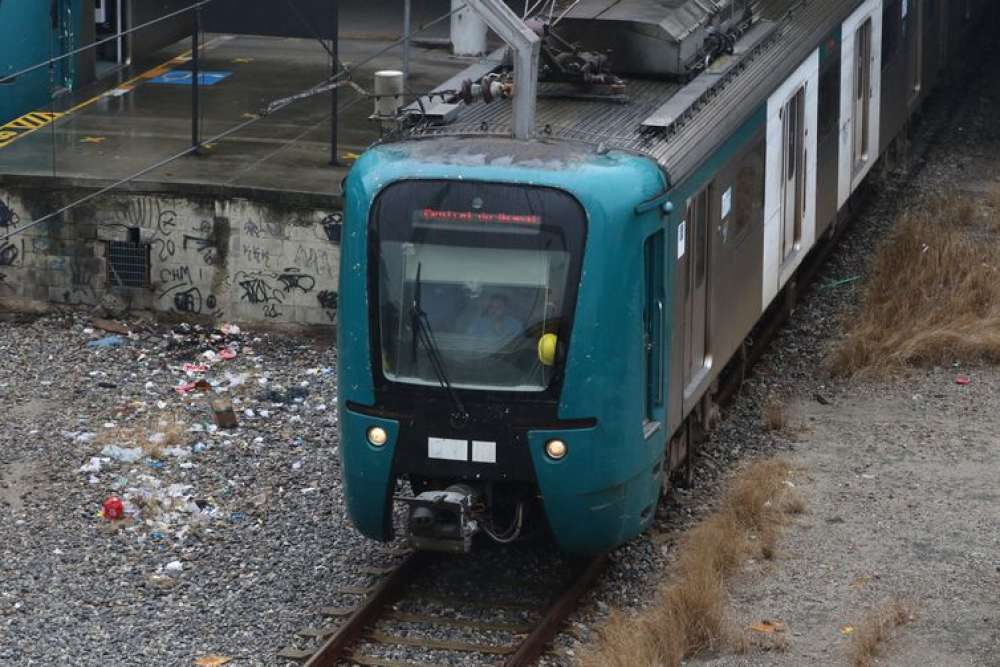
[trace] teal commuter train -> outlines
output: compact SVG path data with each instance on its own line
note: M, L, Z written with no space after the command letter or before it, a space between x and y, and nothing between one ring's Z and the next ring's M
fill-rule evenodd
M339 355L341 449L347 508L359 531L379 541L393 538L395 506L403 508L408 537L417 548L467 552L476 538L511 542L533 525L545 528L568 555L594 554L619 545L648 528L671 473L688 469L698 426L708 421L719 374L738 356L751 329L791 285L802 262L844 218L852 197L881 154L902 131L990 9L987 2L840 0L817 2L778 1L736 4L722 50L683 76L643 69L651 59L627 53L610 92L559 79L540 83L537 140L509 139L511 105L503 100L451 108L435 117L429 100L404 136L370 149L355 163L345 183L345 213L340 276ZM595 32L605 39L621 26L570 17L565 30L582 43ZM487 72L473 69L443 87L501 73L502 64ZM699 19L702 33L721 18L709 12Z

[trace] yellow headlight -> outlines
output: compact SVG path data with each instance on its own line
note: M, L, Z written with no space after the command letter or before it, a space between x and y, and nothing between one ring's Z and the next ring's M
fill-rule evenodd
M551 440L545 444L545 452L548 457L554 460L560 460L566 456L568 449L565 443L560 440Z
M372 446L379 447L384 446L388 440L388 434L382 427L374 426L367 430L367 437L368 441Z

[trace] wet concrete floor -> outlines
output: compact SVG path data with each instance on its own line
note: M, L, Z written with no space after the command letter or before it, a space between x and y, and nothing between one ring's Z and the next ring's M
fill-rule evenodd
M185 40L123 71L55 101L46 111L62 115L41 128L26 131L0 149L0 174L54 176L64 178L115 182L191 146L191 96L189 52L191 40ZM369 119L373 104L359 92L349 87L339 89L338 166L332 168L330 142L332 107L329 93L304 99L204 149L201 155L184 157L139 179L146 182L174 182L330 194L337 194L351 159L378 137L378 127ZM271 102L292 95L326 80L330 73L329 56L316 40L207 34L204 39L200 71L214 74L200 88L201 140L206 140L252 117ZM344 23L339 53L344 64L360 63L386 47L399 32L396 17L389 16L381 25L373 18ZM410 91L428 91L468 65L471 60L452 57L446 49L413 48ZM352 77L363 89L371 90L374 70L400 67L401 50L396 48L355 69ZM165 75L171 83L158 83L154 77Z

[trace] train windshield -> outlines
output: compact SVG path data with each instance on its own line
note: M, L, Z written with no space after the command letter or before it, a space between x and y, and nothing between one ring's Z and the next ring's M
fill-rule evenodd
M585 213L572 197L558 190L514 185L442 181L407 181L390 186L377 200L372 217L374 263L382 372L389 381L464 389L539 392L549 388L560 369L560 353L568 339L585 231Z

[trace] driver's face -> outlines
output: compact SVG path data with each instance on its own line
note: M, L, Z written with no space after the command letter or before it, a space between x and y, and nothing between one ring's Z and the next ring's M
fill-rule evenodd
M488 314L492 317L498 317L504 314L506 309L503 300L495 298L490 301L487 310Z

